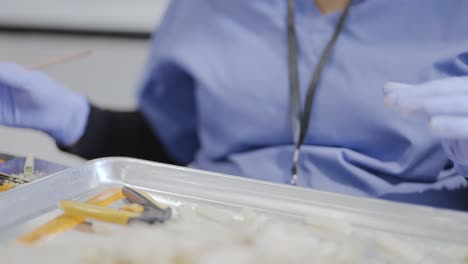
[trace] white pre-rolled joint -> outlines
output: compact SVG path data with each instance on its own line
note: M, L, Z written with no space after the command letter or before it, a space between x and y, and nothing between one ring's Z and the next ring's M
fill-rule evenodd
M34 172L34 161L35 159L33 154L28 154L26 155L25 164L23 170L24 174L29 177L30 176L32 176Z

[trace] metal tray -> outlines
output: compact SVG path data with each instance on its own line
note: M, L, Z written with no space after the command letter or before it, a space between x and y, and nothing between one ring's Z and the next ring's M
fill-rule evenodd
M0 172L7 174L18 174L23 173L26 157L12 157L0 164ZM44 176L56 173L65 170L67 167L59 164L35 158L34 161L34 170L41 172ZM2 158L2 154L0 154L0 158Z
M177 199L211 203L227 206L245 207L257 210L294 217L327 214L332 215L336 213L351 223L354 227L407 236L445 243L468 244L468 214L459 212L371 199L354 197L318 191L310 189L277 184L174 166L126 158L105 158L88 162L79 167L69 169L6 192L0 194L0 242L10 241L34 227L51 219L60 213L56 206L57 202L64 199L84 199L112 185L130 185L144 190L151 195Z

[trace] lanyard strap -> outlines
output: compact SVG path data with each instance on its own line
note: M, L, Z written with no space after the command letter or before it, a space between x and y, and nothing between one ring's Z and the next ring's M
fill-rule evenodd
M323 70L329 59L332 53L337 40L344 26L346 20L348 16L352 0L349 1L337 24L333 34L320 58L319 62L314 71L312 80L307 91L304 111L301 110L301 104L299 84L298 59L297 54L298 46L295 25L295 0L288 0L287 7L287 29L288 51L288 59L289 73L291 118L293 137L295 148L293 159L291 185L297 185L297 165L301 146L304 142L308 129L312 105L318 84L320 81Z

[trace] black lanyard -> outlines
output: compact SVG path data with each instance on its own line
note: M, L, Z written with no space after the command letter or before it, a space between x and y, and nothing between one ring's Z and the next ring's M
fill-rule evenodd
M308 129L312 105L318 84L321 78L323 69L330 57L339 36L344 26L346 20L348 16L352 0L350 0L341 16L333 34L320 58L319 62L313 73L313 77L308 89L305 102L304 111L301 110L301 103L299 85L298 60L297 55L297 37L295 27L295 0L288 0L287 25L288 55L290 94L291 117L293 137L295 148L293 159L291 185L297 185L297 165L301 147L304 142Z

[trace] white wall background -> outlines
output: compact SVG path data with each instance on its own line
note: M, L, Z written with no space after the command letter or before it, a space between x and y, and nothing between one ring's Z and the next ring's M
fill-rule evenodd
M150 32L159 21L169 0L0 0L0 25L7 25L46 28L81 29L88 29L112 31L143 31Z

